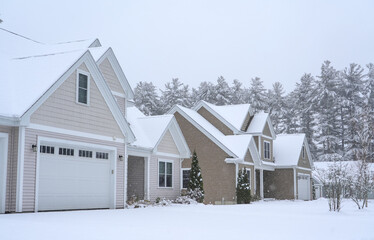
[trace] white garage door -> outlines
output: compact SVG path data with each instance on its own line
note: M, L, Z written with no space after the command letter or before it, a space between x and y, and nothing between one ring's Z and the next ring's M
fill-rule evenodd
M298 174L298 199L303 200L310 200L310 176L306 174Z
M108 151L89 149L83 147L71 146L62 146L50 144L41 144L40 149L39 176L38 201L38 209L42 211L45 210L59 210L82 209L111 208L111 180L112 176L111 165L111 155Z

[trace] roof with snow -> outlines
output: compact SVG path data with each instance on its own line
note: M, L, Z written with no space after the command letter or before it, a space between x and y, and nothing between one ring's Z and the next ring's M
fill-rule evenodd
M248 134L244 135L232 135L226 136L220 131L216 128L208 121L197 112L194 110L190 109L177 105L169 113L173 113L177 111L181 112L185 114L198 126L204 130L206 135L210 135L210 137L214 139L219 145L220 143L222 148L232 157L244 159L246 153L248 149L250 142L252 139L252 135Z
M239 132L244 122L247 115L250 111L250 104L241 104L233 105L217 106L213 104L203 101L206 105L207 105L224 119L237 129Z
M273 148L275 160L275 164L278 166L297 166L298 164L299 159L305 139L305 134L279 134L276 139L273 143ZM309 159L311 162L311 158L309 155Z
M130 127L134 133L136 137L136 141L131 144L138 147L153 149L159 141L163 135L166 129L172 120L174 115L170 115L150 116L146 116L139 110L134 106L127 108L127 119L130 125Z
M269 113L266 113L262 111L260 112L255 114L252 119L250 124L247 130L248 133L262 133L264 129L267 122L268 116L269 118Z
M10 46L0 45L0 64L2 67L0 82L1 86L0 91L0 115L20 117L76 62L81 57L89 50L95 61L109 48L100 47L100 43L97 39L73 41L64 43L48 44L41 43L26 39L0 29L0 39L7 39L14 44Z

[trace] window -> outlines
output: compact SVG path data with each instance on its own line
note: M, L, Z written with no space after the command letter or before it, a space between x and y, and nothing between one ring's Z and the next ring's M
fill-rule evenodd
M160 161L159 162L159 187L172 187L172 162Z
M183 169L182 172L182 187L183 189L187 189L188 187L190 176L190 169Z
M84 104L88 104L89 94L89 76L80 72L78 72L77 81L77 102L80 103Z
M93 158L92 157L92 151L83 150L79 150L79 157Z
M302 150L302 158L305 159L305 147L303 145Z
M41 145L40 148L40 153L54 154L54 147L50 146Z
M100 152L96 152L96 158L101 159L108 159L109 158L109 154L108 153Z
M59 155L74 156L74 149L66 148L59 148Z
M270 142L264 141L264 158L266 159L270 159Z

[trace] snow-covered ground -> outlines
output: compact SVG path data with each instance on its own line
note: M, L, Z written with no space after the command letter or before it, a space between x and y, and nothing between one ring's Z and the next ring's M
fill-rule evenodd
M358 210L350 200L345 200L341 213L329 212L326 198L315 201L284 201L258 202L247 205L214 206L196 205L175 205L164 207L151 207L143 209L108 210L61 212L54 212L22 214L12 214L0 215L0 240L12 239L27 240L39 239L58 240L86 240L101 239L105 240L120 239L205 239L301 239L366 239L374 239L374 202L371 201L368 209Z

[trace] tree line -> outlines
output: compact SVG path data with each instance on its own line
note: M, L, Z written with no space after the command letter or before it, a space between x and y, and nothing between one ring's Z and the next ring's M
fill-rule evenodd
M324 61L318 76L307 73L303 74L292 92L286 94L281 82L275 82L270 90L265 88L260 78L256 77L251 79L249 88L244 87L241 81L234 79L230 85L224 77L220 76L215 83L204 81L196 88L191 88L176 78L165 84L165 88L159 91L152 82L139 82L135 89L135 105L146 115L157 115L166 113L170 108L177 104L187 107L191 107L201 99L217 105L224 105L249 103L255 111L269 111L276 133L305 133L313 156L315 161L328 161L336 154L344 160L357 160L357 152L360 151L362 141L361 136L363 130L368 128L370 151L367 161L374 162L374 146L373 142L374 128L374 64L368 64L364 67L354 63L343 69L338 70L328 61Z

